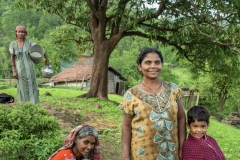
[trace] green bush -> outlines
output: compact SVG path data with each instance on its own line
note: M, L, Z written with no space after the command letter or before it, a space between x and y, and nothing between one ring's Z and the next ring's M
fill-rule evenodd
M55 151L62 145L62 140L63 136L57 121L54 117L50 116L47 111L46 111L38 105L34 105L31 103L27 103L25 104L21 104L11 108L1 107L0 110L0 118L1 122L0 127L0 159L3 160L15 159L22 160L30 159L35 160L39 160L46 159Z

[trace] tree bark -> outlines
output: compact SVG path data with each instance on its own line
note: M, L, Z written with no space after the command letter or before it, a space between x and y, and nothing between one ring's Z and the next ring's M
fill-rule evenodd
M188 102L188 109L189 109L193 106L194 96L194 90L195 89L191 90L190 91Z
M87 2L91 10L90 17L90 22L89 20L90 26L91 34L94 45L94 56L92 69L91 84L90 89L86 95L87 99L88 98L96 97L103 100L108 100L108 64L110 55L113 50L122 37L122 35L124 31L120 33L118 32L116 33L112 31L109 38L108 35L107 37L106 30L107 19L106 14L107 4L108 0L101 1L97 0L88 0Z
M86 95L87 99L88 98L96 97L102 100L108 100L108 65L109 57L111 53L112 52L108 50L108 44L109 42L105 40L105 41L95 45L94 54L93 64L92 69L91 84L90 89Z
M222 116L222 114L224 103L224 98L223 97L219 97L219 113L218 120L220 123L223 117Z
M219 113L218 120L220 123L223 118L222 114L225 102L226 102L228 92L227 89L226 90L225 88L221 90L219 94Z

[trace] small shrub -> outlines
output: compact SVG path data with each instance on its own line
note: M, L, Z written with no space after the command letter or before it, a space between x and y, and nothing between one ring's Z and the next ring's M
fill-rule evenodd
M31 103L16 105L12 108L1 107L0 112L0 118L1 122L0 127L0 159L3 160L15 159L22 160L30 159L34 160L38 159L39 160L47 159L49 155L58 149L62 144L62 140L63 136L57 121L54 117L50 116L47 111L46 111L38 105L34 105Z

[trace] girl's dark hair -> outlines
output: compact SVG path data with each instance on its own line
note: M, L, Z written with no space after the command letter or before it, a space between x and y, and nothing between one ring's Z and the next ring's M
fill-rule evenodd
M143 60L146 56L147 54L153 52L157 54L158 54L159 57L162 63L163 63L163 58L162 53L158 50L154 48L143 48L138 56L137 60L137 64L141 64Z
M197 120L198 121L205 121L208 125L209 123L210 115L207 109L202 106L193 106L193 107L189 109L187 113L188 125L189 125Z

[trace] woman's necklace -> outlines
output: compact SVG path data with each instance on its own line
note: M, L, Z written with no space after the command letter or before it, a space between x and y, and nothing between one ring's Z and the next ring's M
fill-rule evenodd
M142 82L141 82L143 85L151 90L155 93L156 96L157 94L157 92L162 85L162 82L160 85L156 90L149 87Z
M160 113L162 111L161 107L159 105L158 97L157 96L157 92L162 85L162 82L160 85L156 90L149 87L142 82L141 81L142 84L151 90L155 93L155 97L157 101L157 106L158 106Z

